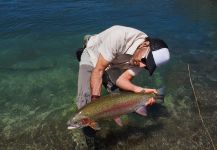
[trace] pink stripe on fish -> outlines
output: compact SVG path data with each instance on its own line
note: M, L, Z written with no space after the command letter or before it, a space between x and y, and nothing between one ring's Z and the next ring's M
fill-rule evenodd
M127 101L129 102L118 104L119 105L114 105L114 106L108 109L103 110L101 113L105 113L110 112L117 110L119 110L123 108L127 108L137 103L137 101Z

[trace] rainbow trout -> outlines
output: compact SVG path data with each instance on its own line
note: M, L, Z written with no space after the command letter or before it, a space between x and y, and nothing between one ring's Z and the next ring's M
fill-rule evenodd
M132 93L122 93L118 94L108 95L100 98L86 105L75 113L75 114L68 122L68 129L73 129L80 128L88 126L96 130L100 130L100 128L97 122L96 121L100 119L104 119L113 118L115 121L119 126L123 126L122 122L121 121L120 116L128 113L135 112L143 116L147 116L146 105L147 105L147 101L153 98L155 99L157 103L162 102L163 100L163 96L154 94L150 94L138 93L140 94Z

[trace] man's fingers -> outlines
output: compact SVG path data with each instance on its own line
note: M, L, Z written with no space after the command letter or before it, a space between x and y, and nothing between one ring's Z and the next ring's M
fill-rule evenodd
M145 91L144 89L145 93L153 93L157 94L157 90L155 89L145 89Z
M156 89L154 89L154 93L157 94L158 93Z
M146 106L155 104L155 99L154 98L150 98L146 103Z

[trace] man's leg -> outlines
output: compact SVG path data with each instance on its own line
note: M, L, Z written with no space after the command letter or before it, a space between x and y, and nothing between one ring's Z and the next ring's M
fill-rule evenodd
M78 81L78 85L77 102L76 102L78 109L79 109L83 107L90 102L91 102L90 85L90 78L93 67L89 65L80 65L79 72ZM85 127L83 128L82 129L83 134L84 133L86 141L89 150L90 149L96 149L95 144L95 137L96 131L93 129L89 127Z
M78 85L77 98L76 102L78 110L79 109L81 108L91 101L90 88L90 78L93 67L89 65L80 65L78 77Z

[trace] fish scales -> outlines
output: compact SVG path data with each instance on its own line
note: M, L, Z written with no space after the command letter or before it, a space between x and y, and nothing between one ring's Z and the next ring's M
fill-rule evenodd
M137 107L145 104L145 103L148 98L154 96L151 94L146 95L142 94L126 93L122 94L117 94L104 97L101 99L100 97L98 100L87 105L82 109L80 111L83 115L87 116L93 119L97 119L107 117L112 117L121 115L126 113L133 112L135 109Z
M120 126L124 126L123 125L120 119L120 116L124 114L130 113L135 111L137 113L143 116L147 115L146 109L147 101L155 99L158 100L159 103L163 102L164 97L164 93L161 89L157 91L159 94L135 93L126 93L126 92L119 94L115 94L101 97L95 101L90 103L86 105L75 113L67 123L68 125L68 129L72 129L81 128L89 126L95 130L100 130L100 128L97 122L96 121L101 119L114 118L115 122ZM149 99L152 98L154 99Z

